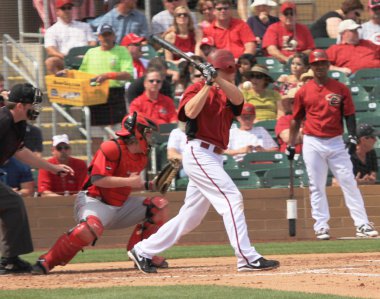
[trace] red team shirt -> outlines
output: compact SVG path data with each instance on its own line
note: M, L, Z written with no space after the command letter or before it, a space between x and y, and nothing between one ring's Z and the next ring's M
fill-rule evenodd
M66 191L70 191L70 193L76 193L81 190L82 185L87 174L87 167L86 163L82 160L76 158L70 157L67 165L71 167L74 171L74 176L69 174L62 177L51 173L46 170L42 169L39 170L38 179L38 192L51 191L55 193L63 194ZM47 161L55 165L62 164L54 157L50 158Z
M297 41L297 46L295 50L287 46L287 42L294 36L294 32L288 31L285 27L282 22L278 22L269 26L265 33L263 37L263 43L262 47L265 49L269 46L274 45L280 50L282 54L288 57L295 54L297 52L301 52L307 50L311 50L315 48L314 40L309 29L305 25L296 23L296 35L294 39Z
M144 76L146 68L145 67L141 61L140 59L136 60L133 60L134 71L136 75L136 78L134 79Z
M326 52L332 65L339 67L346 67L350 69L353 73L360 69L367 68L380 68L380 46L376 45L371 42L367 40L360 40L358 45L341 44L333 45L326 50Z
M214 86L209 90L209 95L203 108L195 120L190 120L190 130L185 131L189 139L197 138L203 140L223 149L227 149L229 138L229 131L234 117L240 115L244 103L238 106L233 105L227 98L224 92L220 89ZM206 82L200 82L189 86L186 90L180 103L178 118L184 122L189 121L185 114L184 107L202 88Z
M129 177L131 173L139 173L146 167L147 161L147 156L144 154L133 154L129 152L125 143L119 139L120 151L114 141L106 141L101 146L101 150L97 151L91 163L92 167L90 176L101 176L105 177L109 176L122 177ZM105 202L110 205L117 206L122 206L123 204L128 198L131 192L131 187L105 188L99 187L92 185L87 188L89 195L93 197L100 197ZM86 182L89 178L91 177L87 177Z
M350 91L345 85L333 79L329 78L325 85L318 85L313 79L308 82L296 93L293 110L293 119L298 120L302 120L306 117L304 124L304 134L325 138L329 138L344 134L343 133L343 115L346 116L355 114L355 108Z
M132 113L135 111L142 113L154 121L158 124L170 123L177 122L177 115L175 106L174 102L171 98L166 96L162 94L159 94L157 99L153 101L149 99L145 93L144 93L132 101L129 108L129 112Z
M284 115L277 120L275 128L275 133L277 137L277 140L280 146L280 152L285 152L286 148L287 148L287 144L279 137L281 132L287 129L290 129L290 125L293 118L293 116L291 115ZM297 153L301 153L302 151L302 144L296 144L295 147L295 152Z
M174 45L179 49L186 53L189 52L195 53L195 47L196 43L195 41L195 37L194 33L189 33L187 38L183 38L176 34L175 36L175 40ZM173 53L173 60L179 60L181 57Z
M213 21L209 27L203 29L203 33L205 37L210 36L214 38L216 48L221 49L227 49L232 52L235 58L237 58L243 54L245 49L244 44L248 42L255 42L256 38L249 26L243 21L238 19L232 18L230 25L228 29L221 28L216 26L216 21Z

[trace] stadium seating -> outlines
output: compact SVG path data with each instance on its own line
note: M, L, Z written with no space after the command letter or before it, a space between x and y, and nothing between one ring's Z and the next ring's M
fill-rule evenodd
M351 93L354 101L357 102L366 102L370 101L370 97L368 93L365 89L365 88L359 85L352 84L350 88Z
M253 126L258 127L263 127L269 132L272 137L272 138L276 138L275 129L276 124L277 120L267 120L263 121L260 121L254 124L256 125Z
M252 189L261 188L261 182L259 177L253 172L248 170L240 169L229 169L225 171L230 175L230 176L239 189Z
M371 91L369 95L369 97L370 101L379 102L380 102L380 82L379 80L379 84L374 87Z
M367 68L359 70L352 76L351 81L352 85L354 83L362 86L369 92L375 87L377 87L380 83L380 68Z
M315 38L314 40L316 48L319 49L326 49L332 45L336 44L336 39L330 38Z
M258 64L267 66L270 72L284 72L284 67L282 63L278 60L276 58L270 57L256 57L257 63Z
M144 58L149 60L159 55L157 54L156 50L149 44L146 44L141 47L143 59Z
M350 81L348 77L342 72L334 70L333 72L332 70L328 72L330 78L332 78L346 85L350 85Z
M235 160L232 156L228 155L223 155L223 165L224 169L238 169L239 167L238 163Z
M82 62L83 58L87 51L91 48L93 48L93 46L84 46L80 47L75 47L71 49L65 57L64 60L65 68L68 69L73 69L77 70L79 69Z
M288 188L290 183L290 179L291 169L290 167L280 167L282 168L271 169L267 170L264 175L263 179L263 183L264 187L273 188ZM293 171L294 179L293 183L295 187L302 187L306 185L308 180L306 170L302 168L300 169L294 169Z

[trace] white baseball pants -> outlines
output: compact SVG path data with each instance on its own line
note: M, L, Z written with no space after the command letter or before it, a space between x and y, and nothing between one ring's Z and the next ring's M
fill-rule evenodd
M188 233L197 227L205 216L211 203L216 211L222 216L228 237L237 258L237 266L241 267L260 258L261 256L250 243L244 213L243 199L241 194L232 180L223 168L223 161L222 156L213 152L214 146L212 145L207 149L200 147L201 140L191 140L187 144L183 154L183 166L185 171L189 177L189 182L184 203L178 214L159 229L157 233L142 241L135 245L135 249L138 254L147 258L151 258L175 244L182 236Z
M328 222L330 218L329 208L326 193L326 185L329 168L339 183L343 192L345 203L356 226L360 226L369 222L362 197L353 173L353 166L348 153L345 147L342 136L330 138L320 138L308 135L304 135L303 142L303 155L309 179L310 198L312 211L312 216L315 221L314 230L317 231L323 228L329 229Z

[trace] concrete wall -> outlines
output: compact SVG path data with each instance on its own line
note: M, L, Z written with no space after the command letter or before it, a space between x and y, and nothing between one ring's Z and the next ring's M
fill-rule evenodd
M288 189L271 189L243 190L246 217L251 241L299 240L314 239L313 222L310 216L310 205L308 195L308 189L295 189L295 195L298 201L297 237L293 238L288 237L288 222L286 218L286 202ZM57 198L26 198L25 200L28 212L35 248L39 249L49 247L54 243L57 237L75 225L73 218L73 207L74 197L59 197ZM181 239L180 244L194 244L228 243L222 220L212 207L208 213L201 225L192 232ZM332 237L354 236L355 232L353 224L346 207L340 189L335 187L328 187L331 217L330 223ZM380 226L380 186L366 186L361 188L370 220ZM132 228L122 230L106 231L96 246L119 246L124 244L128 241ZM185 192L171 192L167 197L170 202L170 215L175 216L182 205Z

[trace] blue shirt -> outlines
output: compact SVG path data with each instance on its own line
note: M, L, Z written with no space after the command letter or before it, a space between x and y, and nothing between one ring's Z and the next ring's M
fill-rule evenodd
M6 174L0 179L4 180L4 183L9 186L13 188L21 188L21 183L29 182L33 181L33 176L31 170L29 166L19 161L13 157L12 157L1 167L0 172L2 169L2 172Z
M114 8L111 10L102 17L94 20L91 23L92 26L97 27L103 24L107 24L112 26L115 32L116 38L116 43L120 44L121 41L124 36L130 33L133 33L139 36L147 37L149 32L148 31L148 27L145 15L138 11L134 9L126 16L123 15L118 12L117 8Z

